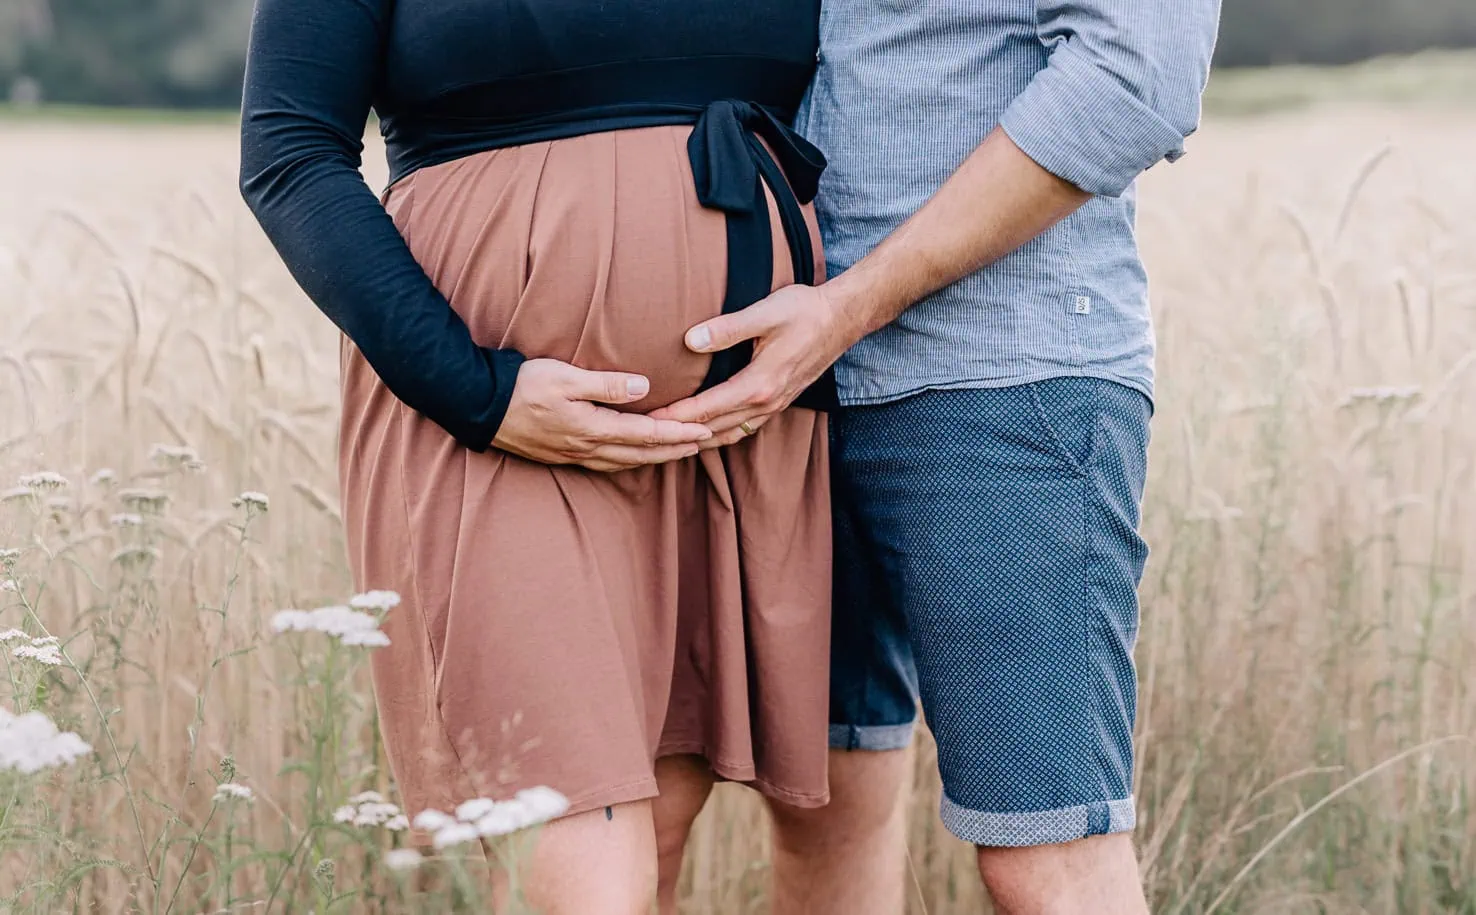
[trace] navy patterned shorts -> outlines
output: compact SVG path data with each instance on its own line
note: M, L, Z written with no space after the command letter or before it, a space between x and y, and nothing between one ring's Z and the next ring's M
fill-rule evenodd
M1138 531L1152 405L1140 392L1110 381L1071 376L1000 389L929 391L889 404L845 408L832 420L836 558L830 745L839 749L878 750L905 747L911 739L918 697L938 746L944 824L963 840L982 846L1034 846L1134 828L1132 784L1136 680L1132 654L1138 627L1137 589L1148 551Z

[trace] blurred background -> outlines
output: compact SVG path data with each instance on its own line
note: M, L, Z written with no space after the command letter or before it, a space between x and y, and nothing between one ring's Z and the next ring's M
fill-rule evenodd
M162 107L231 107L236 105L252 0L4 0L0 5L0 99L7 91L13 100ZM1374 56L1426 49L1476 46L1476 3L1471 0L1226 0L1218 63L1226 68L1295 63L1345 63Z
M269 629L275 610L341 602L351 591L337 490L338 335L299 291L239 199L235 116L251 0L0 0L0 522L0 912L482 912L455 852L424 866L420 883L393 872L389 853L405 836L354 813L366 790L398 801L382 757L364 651ZM1476 382L1476 0L1229 0L1203 125L1180 164L1152 169L1141 182L1138 230L1152 285L1160 377L1144 528L1153 553L1142 590L1137 840L1152 911L1170 915L1476 915ZM766 817L750 791L724 785L703 815L688 853L681 894L686 915L766 912L769 851ZM909 817L909 915L976 915L985 910L970 850L939 827L936 755L925 734L918 740ZM23 776L6 770L7 713L39 712L95 748L62 770ZM363 170L372 187L386 181L383 147L370 135Z

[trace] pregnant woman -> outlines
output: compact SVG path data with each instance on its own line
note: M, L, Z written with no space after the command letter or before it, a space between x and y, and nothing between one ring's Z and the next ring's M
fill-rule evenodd
M699 320L747 306L783 284L815 281L821 260L808 206L824 159L786 127L816 64L818 0L258 0L243 110L242 186L245 197L300 285L342 332L341 484L348 543L357 586L399 591L405 602L384 623L392 644L374 654L375 686L391 767L411 812L546 784L568 796L570 813L545 829L522 880L531 902L545 913L644 913L661 863L662 905L669 907L686 832L716 778L745 782L778 802L809 807L825 803L830 539L825 418L832 382L737 443L719 447L705 426L656 421L646 414L739 371L748 354L734 349L708 360L685 349L682 334ZM378 200L359 175L362 131L372 107L387 144L390 188Z

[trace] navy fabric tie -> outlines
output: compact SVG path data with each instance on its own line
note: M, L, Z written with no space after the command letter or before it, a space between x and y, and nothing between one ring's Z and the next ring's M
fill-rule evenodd
M726 315L747 307L769 295L773 279L773 239L764 185L774 197L788 244L796 284L815 284L814 250L801 207L814 199L826 162L820 151L760 105L725 98L709 104L700 115L687 144L699 203L726 214L728 258L727 285L722 310ZM703 389L718 385L740 371L752 359L752 342L746 342L714 354ZM833 370L829 370L794 402L795 406L828 411L839 407Z

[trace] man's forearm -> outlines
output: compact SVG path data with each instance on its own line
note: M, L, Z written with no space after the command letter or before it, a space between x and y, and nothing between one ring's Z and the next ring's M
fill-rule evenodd
M823 287L838 316L856 340L886 325L918 301L1014 252L1086 203L1092 196L1042 168L1016 145L1001 129L996 128L927 203L859 263Z

